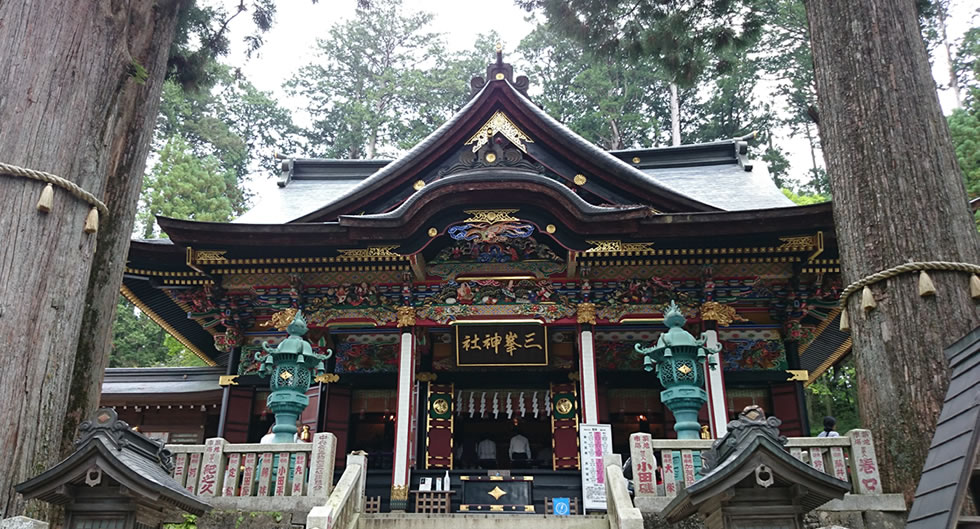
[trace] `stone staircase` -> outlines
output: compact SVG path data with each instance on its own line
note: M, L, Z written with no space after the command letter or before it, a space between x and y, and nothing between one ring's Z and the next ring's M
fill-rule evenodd
M353 528L358 529L494 529L511 528L518 524L539 529L611 529L608 515L588 515L560 516L525 514L408 514L386 513L384 514L359 514Z

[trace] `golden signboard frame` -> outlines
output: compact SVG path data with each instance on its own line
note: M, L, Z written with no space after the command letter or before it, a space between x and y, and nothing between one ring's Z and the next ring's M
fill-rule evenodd
M548 328L542 321L534 319L507 319L501 320L454 320L451 324L454 328L455 342L454 344L457 367L498 367L502 368L517 367L545 367L550 365L550 355L548 341ZM533 324L540 325L543 331L544 343L544 363L503 363L481 364L460 364L460 355L459 350L460 338L459 333L460 325L491 325L498 326L508 324L523 324L521 325Z

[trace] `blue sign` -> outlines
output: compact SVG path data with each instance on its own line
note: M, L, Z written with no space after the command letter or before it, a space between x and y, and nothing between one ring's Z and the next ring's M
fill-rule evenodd
M567 497L557 497L552 499L553 513L555 515L564 516L568 516L570 513L570 499Z

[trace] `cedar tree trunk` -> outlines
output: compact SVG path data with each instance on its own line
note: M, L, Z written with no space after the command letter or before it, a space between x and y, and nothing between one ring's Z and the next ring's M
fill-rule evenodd
M145 163L159 103L168 54L177 23L178 0L51 0L45 1L0 1L0 72L4 72L0 96L0 161L53 173L76 183L106 203L111 214L101 219L99 234L85 234L82 228L90 206L56 187L52 212L43 215L34 208L44 184L0 174L0 342L6 350L0 357L0 447L0 518L23 513L25 505L12 486L42 472L62 458L63 433L73 438L78 421L95 410L109 350L109 337Z
M980 263L977 231L967 205L967 197L931 74L925 46L919 31L914 0L808 0L806 4L817 84L821 137L832 189L835 221L845 285L876 272L911 261L943 260ZM943 349L979 324L977 306L970 296L968 274L929 272L938 290L935 297L921 298L917 292L917 274L906 274L871 286L879 307L863 315L860 292L850 297L847 307L850 318L858 378L859 404L862 423L873 431L884 489L912 497L927 453L949 380Z

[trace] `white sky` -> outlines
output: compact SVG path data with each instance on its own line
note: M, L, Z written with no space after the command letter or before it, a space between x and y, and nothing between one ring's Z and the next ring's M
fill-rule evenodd
M278 2L276 25L264 35L265 43L253 59L246 60L243 51L242 37L252 30L251 21L243 14L232 23L232 52L225 62L242 68L244 75L258 88L285 97L280 85L298 69L313 60L315 40L325 35L330 26L354 15L357 0L320 0L315 4L308 0L287 0ZM527 20L528 13L516 6L513 0L403 0L406 12L425 11L434 14L432 30L443 33L451 50L461 50L472 46L477 34L495 31L501 36L505 51L514 49L534 25ZM972 24L976 0L952 0L948 31L950 39L955 43ZM804 138L783 138L779 143L789 151L793 177L800 178L810 167L809 149ZM937 50L934 74L941 81L946 81L949 75L945 73L945 52ZM941 91L939 99L948 113L952 107L953 99L950 91ZM273 175L255 178L256 191L261 192L264 183L271 184ZM239 0L224 0L235 5Z

